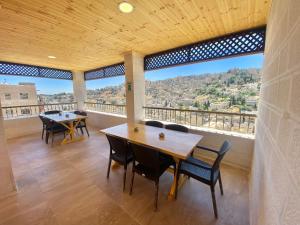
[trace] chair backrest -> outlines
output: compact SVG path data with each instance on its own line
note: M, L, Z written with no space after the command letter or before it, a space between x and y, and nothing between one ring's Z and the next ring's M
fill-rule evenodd
M229 151L231 147L231 143L230 142L226 140L227 141L224 141L219 151L218 157L216 159L213 164L212 169L214 171L218 170L221 162L226 153L227 152Z
M164 124L158 121L146 121L145 124L146 125L155 127L162 128L164 127Z
M118 154L126 156L129 150L130 150L128 144L127 140L118 137L107 135L106 136L109 142L110 146L110 150L113 151Z
M60 113L62 111L56 110L53 110L49 111L45 111L44 113L45 115L56 114Z
M184 126L176 124L167 124L169 125L165 125L165 128L170 130L174 130L176 131L188 133L188 128Z
M87 116L87 113L84 111L74 111L73 113L78 115Z
M130 146L133 152L134 160L134 161L139 163L147 168L151 169L158 172L159 170L159 152L155 150L148 147L132 143L130 143Z
M49 127L53 125L55 123L53 121L47 118L40 115L39 117L41 120L44 126Z

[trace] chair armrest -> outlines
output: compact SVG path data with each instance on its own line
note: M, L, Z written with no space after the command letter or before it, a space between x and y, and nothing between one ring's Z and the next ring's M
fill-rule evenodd
M185 163L191 164L198 167L208 170L211 170L213 168L211 167L210 167L202 165L197 164L190 161L185 161Z
M215 153L219 155L219 152L213 149L212 149L202 146L197 145L196 148L202 149L208 151Z

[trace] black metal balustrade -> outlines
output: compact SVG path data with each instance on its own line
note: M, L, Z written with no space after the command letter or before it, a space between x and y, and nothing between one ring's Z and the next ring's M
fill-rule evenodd
M71 103L63 103L47 104L29 105L9 106L2 107L2 114L5 119L10 119L24 117L32 116L36 116L43 112L53 110L70 111L77 110L77 105L76 101Z
M126 105L122 105L112 104L101 103L85 102L85 109L88 110L96 111L101 112L116 114L121 115L126 115Z
M198 110L188 110L167 108L155 107L144 107L145 113L145 119L157 120L169 122L186 125L190 127L204 127L230 131L242 133L253 134L255 131L255 123L256 115L254 114L223 112L206 111Z

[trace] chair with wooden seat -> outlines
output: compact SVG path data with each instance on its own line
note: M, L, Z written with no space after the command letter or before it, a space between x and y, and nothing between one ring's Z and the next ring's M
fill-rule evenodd
M119 138L114 136L106 135L110 145L110 152L108 168L107 173L107 179L109 178L111 165L111 161L113 160L120 164L124 166L123 183L123 191L125 190L126 180L127 166L133 159L133 155L131 150L129 147L127 140Z
M215 185L218 180L219 183L221 195L223 195L223 188L222 184L220 168L220 164L227 151L229 151L231 147L231 143L225 140L219 151L214 150L209 148L198 146L197 147L201 149L215 153L217 156L212 166L210 164L198 159L191 156L186 160L179 162L179 165L176 182L179 179L180 174L184 174L210 186L212 198L214 213L215 217L218 218L217 206L215 196ZM176 199L177 197L178 181L176 184L175 197Z
M89 135L90 137L89 132L87 126L86 119L82 119L78 124L76 127L76 129L80 129L83 136L83 128L85 128L86 132L89 138ZM83 111L74 111L73 113L77 115L87 116L87 113Z
M150 126L161 128L165 127L164 126L164 124L158 121L147 121L146 120L145 125Z
M187 127L177 124L169 124L164 126L166 127L164 128L171 130L182 132L188 133L188 131L189 131Z
M130 146L133 151L133 156L132 177L130 191L130 195L132 194L134 178L135 174L136 173L146 178L155 182L155 203L154 201L155 212L157 209L158 202L159 180L160 176L172 165L173 165L176 171L176 165L174 161L167 158L158 151L152 149L141 145L130 143Z

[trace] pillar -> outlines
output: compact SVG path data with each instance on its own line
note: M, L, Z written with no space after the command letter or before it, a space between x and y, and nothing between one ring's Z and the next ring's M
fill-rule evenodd
M144 66L144 56L136 52L127 52L124 56L125 65L126 91L127 118L128 123L137 123L144 120L144 111L143 107L145 103L145 89Z
M73 77L73 89L75 101L76 101L78 106L78 110L83 110L84 108L84 103L86 100L86 87L84 77L84 73L81 71L72 71Z
M4 197L11 193L15 191L16 189L15 183L13 175L12 170L10 159L8 154L8 150L6 144L5 131L4 126L4 122L2 113L1 102L0 103L0 153L0 176L1 180L0 185L0 198Z
M300 56L300 0L273 0L271 6L267 27L264 64L262 72L262 81L256 126L255 147L251 174L250 187L250 225L280 224L284 225L293 224L300 224L300 131L300 66L299 62Z

